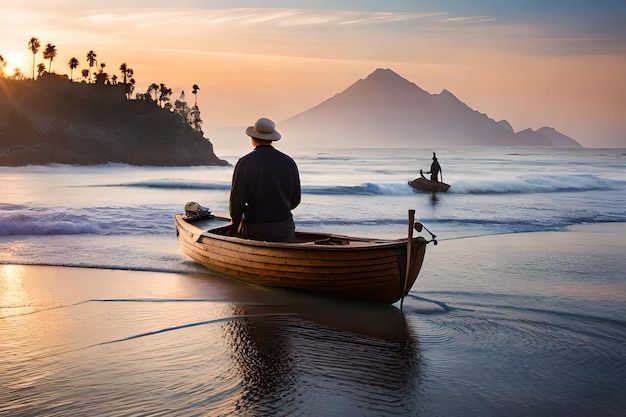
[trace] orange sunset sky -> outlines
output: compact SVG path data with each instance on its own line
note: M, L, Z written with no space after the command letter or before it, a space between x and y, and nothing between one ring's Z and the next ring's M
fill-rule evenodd
M119 67L123 62L133 69L137 92L145 92L149 83L163 83L173 90L172 102L184 91L188 102L193 102L192 84L200 86L197 98L202 115L204 131L218 147L220 138L211 136L212 129L228 126L247 126L263 115L279 122L316 105L380 68L389 68L430 93L438 93L445 88L470 107L496 120L507 119L516 131L551 126L588 147L626 147L626 4L623 0L479 1L346 1L188 1L84 1L36 0L21 2L0 0L0 54L7 60L6 74L11 75L16 67L28 78L32 77L33 55L26 46L31 37L37 37L43 46L35 58L35 65L44 61L41 52L48 42L55 45L59 54L52 64L52 72L69 75L68 59L75 57L81 62L73 77L78 80L81 69L88 68L86 53L93 49L99 63L106 63L105 72L119 76Z

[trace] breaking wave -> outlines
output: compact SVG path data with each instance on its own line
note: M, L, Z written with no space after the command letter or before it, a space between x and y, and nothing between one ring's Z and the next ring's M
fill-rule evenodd
M626 181L612 180L593 175L576 174L555 176L526 175L510 178L474 179L466 179L450 180L451 187L447 193L452 194L524 194L596 191L600 190L607 191L614 190L626 186ZM308 185L303 181L302 190L303 194L320 195L383 195L387 196L398 195L409 195L415 191L409 186L408 182L381 183L369 182L353 185ZM230 190L231 183L223 183L188 181L180 179L162 179L105 185L101 185L107 187L127 187L169 189L222 190L226 191Z

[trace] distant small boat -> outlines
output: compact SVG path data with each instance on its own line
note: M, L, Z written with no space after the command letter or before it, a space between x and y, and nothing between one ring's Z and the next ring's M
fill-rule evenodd
M421 176L407 183L412 187L420 191L433 192L446 192L450 187L450 185L442 182L433 181L428 179L422 174L420 173Z
M437 244L434 234L429 241L420 236L413 237L412 230L431 232L418 222L414 222L414 210L409 210L409 237L392 240L362 238L323 233L296 231L296 241L288 243L251 240L230 235L231 222L228 218L215 216L198 220L179 214L175 215L176 234L183 252L198 263L214 271L259 285L305 290L339 297L388 303L394 303L408 294L418 275L423 262L426 246L430 242Z

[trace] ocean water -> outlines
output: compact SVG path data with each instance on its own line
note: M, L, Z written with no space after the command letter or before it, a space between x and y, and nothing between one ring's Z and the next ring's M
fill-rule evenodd
M408 209L416 209L416 218L436 235L439 243L428 247L422 272L402 307L339 302L307 294L254 287L214 275L187 259L178 249L172 217L189 201L196 201L218 214L227 215L231 167L140 167L115 164L91 167L54 165L0 168L0 357L0 415L267 415L614 416L623 415L626 401L626 149L473 148L436 150L450 191L435 197L414 190L406 183L430 167L431 150L406 149L348 149L331 152L291 152L300 168L304 199L293 215L299 229L384 238L404 237ZM218 155L234 164L239 155Z
M415 191L406 184L430 166L430 152L404 149L343 150L331 153L305 153L292 155L300 167L303 192L303 202L294 212L297 228L389 238L406 236L407 209L415 209L417 219L443 240L519 232L558 231L574 224L626 222L626 150L584 149L562 150L523 148L504 149L482 148L460 150L446 150L439 153L444 181L453 186L433 202L430 195ZM143 167L116 165L90 167L53 165L49 166L0 167L1 198L0 203L0 262L114 268L179 272L194 270L179 253L173 234L173 215L182 211L186 201L196 201L219 214L228 216L228 198L232 167ZM234 164L240 155L220 156ZM105 259L92 256L105 250L109 255Z

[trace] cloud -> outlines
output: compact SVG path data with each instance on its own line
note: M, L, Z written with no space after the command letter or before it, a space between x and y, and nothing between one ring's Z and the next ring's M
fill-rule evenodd
M348 59L372 58L410 61L425 56L415 51L426 51L436 48L488 49L537 54L626 54L626 43L615 32L601 33L590 29L591 25L567 25L558 20L554 23L545 23L545 17L522 20L513 18L513 14L496 9L492 15L479 8L476 14L451 10L409 11L330 10L302 8L174 8L156 7L148 8L118 7L94 9L69 9L61 14L22 8L4 10L3 14L10 13L12 17L6 20L7 25L16 20L23 23L19 27L34 27L34 35L53 40L61 52L66 41L69 46L90 44L89 50L101 45L127 47L152 42L162 49L181 49L227 53L247 53L254 50L257 54L308 56L334 59L345 52ZM27 24L28 19L36 20L36 24Z
M601 124L625 131L615 103L623 102L623 74L626 67L625 7L615 3L574 1L569 8L560 0L558 8L544 2L445 1L351 2L345 0L312 2L267 0L262 7L233 7L262 4L257 1L132 1L109 0L98 7L53 0L4 5L0 18L1 55L22 58L21 70L30 74L33 59L25 44L33 36L56 45L59 53L52 70L69 73L65 63L74 55L85 65L85 53L93 49L112 74L123 61L135 70L139 92L152 81L165 82L168 86L188 89L194 82L202 86L203 120L220 125L242 116L246 123L255 117L258 100L279 119L316 104L379 67L390 67L428 91L437 92L446 87L484 113L516 122L517 126L527 127L543 116L550 125L559 112L564 120L555 126L578 139L577 131L592 132ZM569 132L566 127L578 123L576 131ZM250 114L243 114L243 105L251 107ZM584 89L588 94L583 97L574 94ZM529 115L512 120L524 111ZM594 115L594 120L580 115Z

